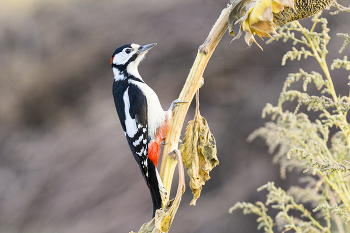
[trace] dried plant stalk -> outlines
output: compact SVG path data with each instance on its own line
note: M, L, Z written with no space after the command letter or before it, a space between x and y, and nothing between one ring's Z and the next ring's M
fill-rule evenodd
M192 100L196 92L201 86L203 84L202 77L206 66L212 54L228 27L228 17L232 7L230 4L228 7L224 9L213 27L204 43L199 48L196 58L183 88L179 96L179 100L188 102L188 104L182 104L176 107L170 125L169 130L166 135L165 143L160 173L163 183L168 194L170 194L172 181L174 172L177 162L168 156L168 153L178 148L178 144L181 131L189 106L189 104Z

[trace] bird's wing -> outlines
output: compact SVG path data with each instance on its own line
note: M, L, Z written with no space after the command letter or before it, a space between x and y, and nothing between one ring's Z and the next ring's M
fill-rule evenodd
M124 99L124 103L125 102L129 101L130 105L129 107L129 111L131 119L126 120L126 131L130 130L130 134L126 134L128 141L130 147L136 160L138 163L146 180L149 186L148 161L148 129L147 106L147 101L146 97L138 87L134 85L130 85L127 90L128 94L128 100Z

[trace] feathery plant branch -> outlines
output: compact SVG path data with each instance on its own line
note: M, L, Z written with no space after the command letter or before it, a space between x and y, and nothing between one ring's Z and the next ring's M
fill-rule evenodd
M259 228L263 225L265 232L284 231L294 230L296 232L333 232L334 225L340 233L350 232L350 228L345 225L350 222L350 130L347 115L350 108L350 95L342 96L337 93L334 86L330 70L339 69L350 70L350 63L345 55L342 59L335 59L330 67L325 59L328 53L327 46L331 39L328 34L330 30L327 25L327 20L318 13L311 18L313 23L310 29L303 27L299 21L290 22L277 29L278 34L274 35L274 40L281 40L285 42L292 39L294 47L283 56L281 65L285 65L288 60L315 59L321 68L323 74L313 71L309 73L301 69L296 73L289 74L282 89L277 106L267 104L263 111L263 117L270 115L272 120L253 132L247 140L251 141L257 137L263 138L268 146L270 153L274 153L274 162L279 163L281 167L281 175L284 179L287 171L296 170L304 173L301 179L306 183L306 187L291 186L287 192L275 186L272 181L257 190L268 190L267 199L264 204L238 203L230 209L243 209L244 213L253 213L258 215ZM275 218L275 222L262 221L263 211L267 212L266 216L272 219L268 214L267 210L268 206L279 211ZM283 103L296 100L297 105L293 113L283 109ZM306 106L307 111L320 113L319 118L312 121L306 113L301 112L301 106ZM349 34L339 33L337 35L344 38L344 42L339 52L343 52L350 41ZM350 12L350 8L344 7L333 1L333 5L338 9L332 15L341 12ZM314 84L319 93L314 95L307 94L307 88L310 83ZM303 80L302 91L291 89L291 84ZM304 204L312 205L312 211L307 210ZM266 43L271 43L273 39L271 39ZM315 31L320 26L321 30ZM272 230L268 226L273 226Z

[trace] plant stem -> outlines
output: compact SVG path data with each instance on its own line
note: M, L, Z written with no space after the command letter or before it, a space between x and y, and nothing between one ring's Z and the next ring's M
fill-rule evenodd
M315 20L311 29L310 32L313 32L318 22L318 20L317 22L318 16L316 16Z
M320 57L320 55L317 51L313 42L307 32L301 25L297 20L297 25L308 41L310 45L316 59L320 65L327 79L329 84L327 86L331 94L334 101L334 102L338 102L338 99L333 83L328 67L327 63L325 59L325 54ZM347 139L347 142L349 146L350 144L350 135L348 131L342 126L340 126L340 127L344 134ZM347 125L347 122L343 112L339 112L339 113L342 117L343 122ZM314 24L314 26L317 21L317 19Z
M310 37L306 31L307 30L303 28L299 22L300 21L296 21L297 24L301 31L309 42L310 45L316 59L320 65L329 83L328 89L330 90L332 96L334 101L337 102L338 102L338 100L330 74L326 61L320 57L319 53L317 51L313 42Z
M310 212L306 210L303 206L296 204L296 203L294 200L291 202L293 206L301 212L312 221L312 223L316 226L321 230L323 231L324 229L324 227L317 221L313 218Z
M350 212L350 205L349 207L348 202L347 200L343 194L342 190L336 185L338 184L333 183L328 177L327 175L322 172L323 171L318 170L317 172L321 175L332 188L339 197L344 205L345 205L348 211ZM336 182L339 183L339 181Z
M343 226L343 223L341 219L337 214L333 213L332 215L331 213L331 216L335 223L338 229L338 232L341 233L345 233ZM333 206L337 204L336 198L335 197L332 191L330 193L329 191L330 201L330 205Z
M301 31L304 35L308 41L310 45L316 59L320 65L327 79L329 84L327 85L330 92L333 98L334 102L338 102L339 101L337 96L327 64L325 58L325 54L322 56L318 53L313 42L309 36L307 32L301 25L298 21L297 24ZM350 200L350 193L345 184L344 183L341 173L337 173L336 176L336 181L340 186L338 191L342 193L337 193L340 195L344 205L346 205L350 213L350 209L348 205L348 204ZM347 140L347 144L350 145L350 135L348 131L342 126L340 126L340 128L344 134ZM344 124L348 124L346 120L345 116L343 112L339 112L339 113L342 117L342 122L343 120ZM330 153L329 156L330 160L335 160L334 159ZM311 30L313 30L316 22L318 21L316 20ZM343 194L344 192L345 196Z
M179 180L176 197L174 198L172 202L168 202L169 206L165 206L165 210L169 208L171 208L167 211L166 211L167 215L162 221L161 224L161 228L162 232L168 232L176 213L180 203L182 195L185 191L185 183L184 166L182 160L181 154L179 150L174 150L173 152L169 153L169 157L177 161L179 165L178 167L179 175Z
M178 148L178 144L182 127L190 104L196 92L201 86L203 84L202 80L202 76L209 60L217 45L221 39L228 27L228 17L232 7L230 4L228 7L224 9L213 27L204 43L199 48L196 58L188 76L185 84L179 96L179 100L188 102L188 104L182 104L176 107L168 130L166 136L164 150L161 165L160 174L167 193L168 193L167 198L169 198L174 171L177 163L174 159L168 157L168 153Z

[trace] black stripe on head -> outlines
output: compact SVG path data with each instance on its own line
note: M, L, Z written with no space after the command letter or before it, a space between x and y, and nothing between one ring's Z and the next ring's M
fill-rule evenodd
M131 44L126 44L124 45L123 45L117 48L112 55L112 59L117 53L121 53L119 52L123 51L123 49L129 47L130 49L131 47L132 49Z

